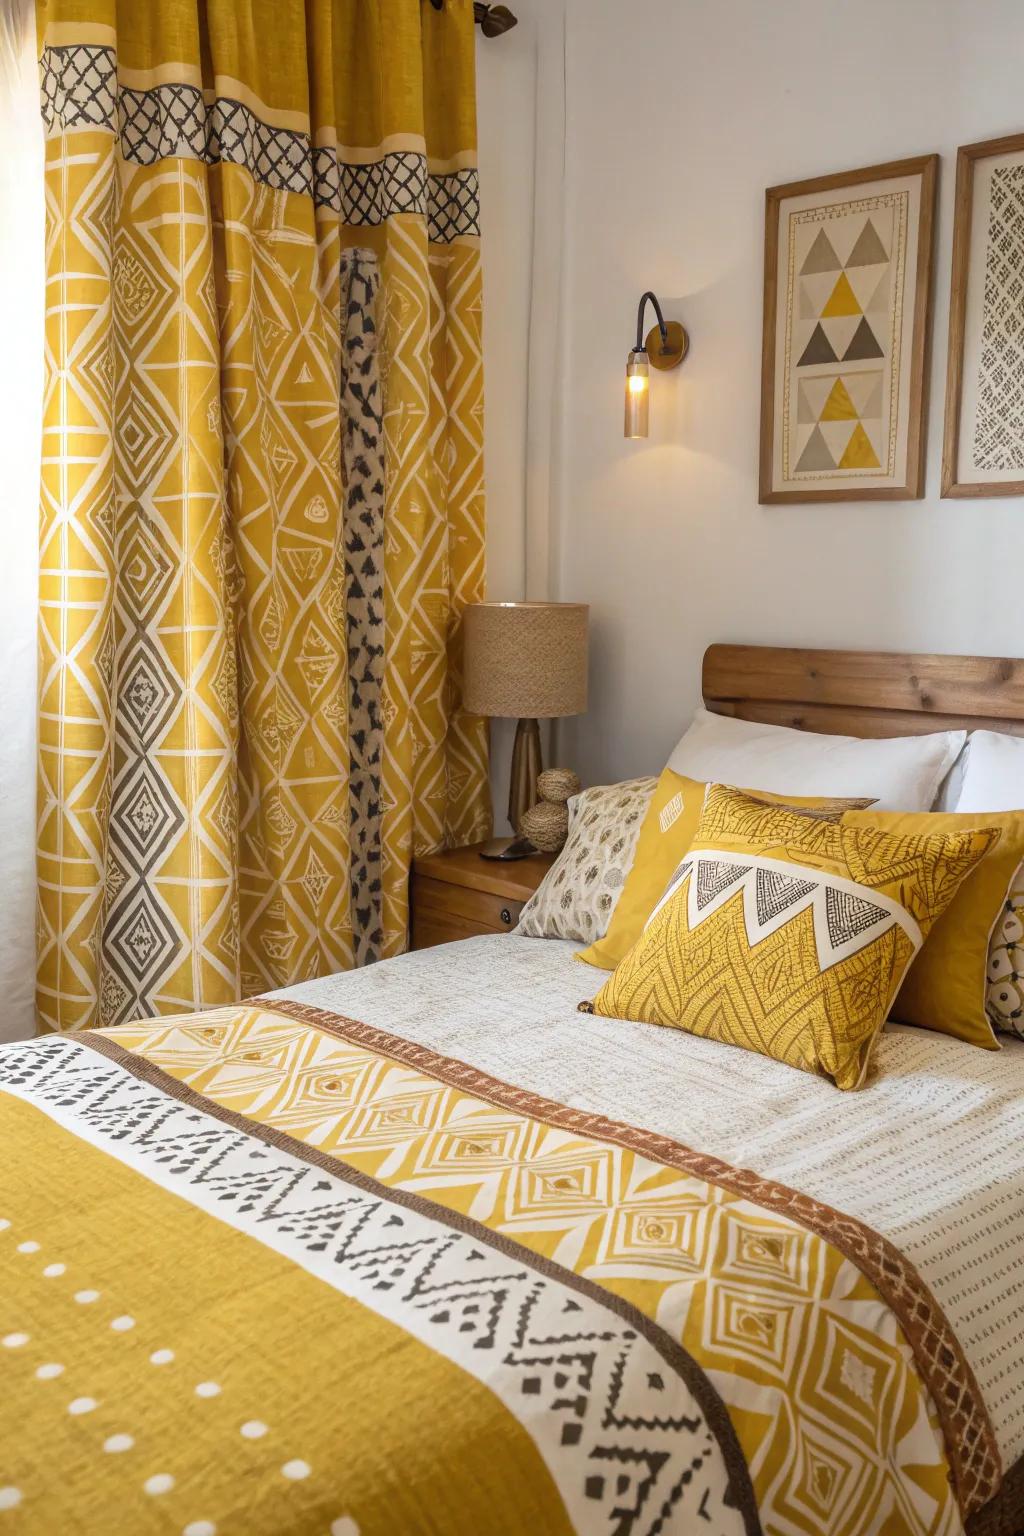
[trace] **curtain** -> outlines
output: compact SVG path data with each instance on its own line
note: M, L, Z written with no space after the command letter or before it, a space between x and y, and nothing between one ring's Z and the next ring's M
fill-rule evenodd
M0 6L0 274L0 334L3 338L3 365L0 369L0 420L3 424L3 600L0 604L0 674L3 680L4 727L0 739L0 847L3 851L3 921L0 925L0 995L5 1000L0 1022L0 1041L32 1034L34 1013L35 849L36 676L37 572L36 508L38 495L42 387L44 258L43 144L39 127L34 12L33 0L8 0Z
M483 589L481 294L471 0L267 0L39 0L42 97L46 134L47 280L41 531L37 1005L40 1028L70 1030L218 1003L397 953L406 945L408 868L414 853L489 833L485 723L460 711L460 613Z

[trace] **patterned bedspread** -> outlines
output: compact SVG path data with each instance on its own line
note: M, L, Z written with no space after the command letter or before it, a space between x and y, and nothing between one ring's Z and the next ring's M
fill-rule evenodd
M181 1532L185 1536L378 1536L580 1532L584 1536L754 1533L952 1533L997 1490L1001 1463L984 1402L951 1326L911 1263L886 1239L818 1201L657 1133L540 1096L381 1028L295 1001L271 1000L215 1012L9 1046L0 1051L3 1164L0 1189L0 1532Z

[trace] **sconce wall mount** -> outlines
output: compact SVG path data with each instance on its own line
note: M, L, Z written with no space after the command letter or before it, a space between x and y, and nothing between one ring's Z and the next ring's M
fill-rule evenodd
M649 414L649 367L664 371L677 367L683 360L689 349L689 334L678 321L665 321L658 298L651 290L642 295L638 306L636 343L627 360L624 424L624 437L629 438L647 437ZM657 316L657 324L644 336L644 314L649 301Z

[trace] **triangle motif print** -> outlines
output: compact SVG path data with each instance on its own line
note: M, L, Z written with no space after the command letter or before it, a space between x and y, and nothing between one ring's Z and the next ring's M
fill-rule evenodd
M889 260L888 255L871 219L868 217L846 262L847 267L872 265Z
M740 865L701 858L697 860L696 889L696 907L698 912L702 911L727 889L741 880L751 871L752 865Z
M819 322L815 327L800 359L797 366L801 367L837 361L837 356L823 328Z
M841 376L836 378L821 414L820 420L857 420L857 411L853 403L844 381Z
M829 939L833 949L838 949L884 920L892 921L891 915L887 909L829 884L826 888L826 919Z
M840 270L842 265L824 230L820 229L800 269L802 275L806 275Z
M845 273L841 273L822 312L822 318L857 315L863 312Z
M796 472L820 472L836 469L836 463L821 431L820 426L816 425L808 440L796 465Z
M755 894L758 926L762 927L815 890L814 882L796 877L790 877L774 869L758 868L756 875Z
M883 357L884 353L875 336L866 318L862 318L843 357L843 361L856 361Z
M881 467L876 451L869 438L862 423L858 421L837 466L841 469L877 469Z

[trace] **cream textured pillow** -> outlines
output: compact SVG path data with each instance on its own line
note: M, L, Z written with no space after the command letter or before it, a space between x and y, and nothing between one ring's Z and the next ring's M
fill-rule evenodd
M604 936L633 860L639 835L656 783L652 776L584 790L569 802L570 826L566 845L540 886L523 909L516 933L523 936L567 939L591 943Z
M751 786L785 796L860 797L873 799L877 809L891 811L930 811L945 777L965 744L966 732L957 731L884 739L868 739L820 734L716 715L700 706L691 725L670 756L667 767L693 780Z

